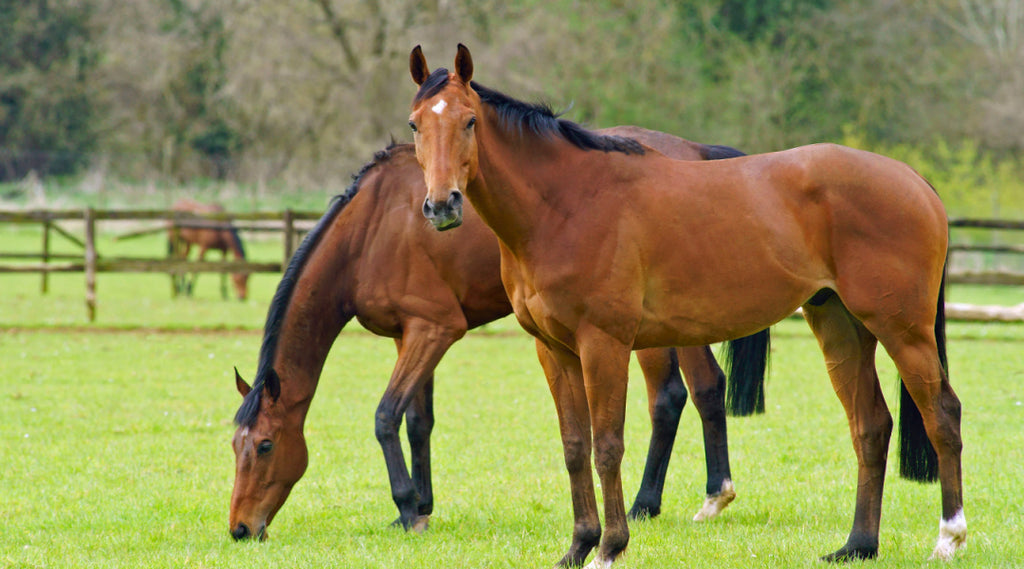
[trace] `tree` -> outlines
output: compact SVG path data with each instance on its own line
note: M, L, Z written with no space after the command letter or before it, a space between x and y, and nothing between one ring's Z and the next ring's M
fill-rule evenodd
M89 1L52 3L48 0L0 0L0 181L20 178L32 170L42 175L73 173L88 163L90 153L95 149L95 120L97 109L90 79L99 55L93 40L92 5Z

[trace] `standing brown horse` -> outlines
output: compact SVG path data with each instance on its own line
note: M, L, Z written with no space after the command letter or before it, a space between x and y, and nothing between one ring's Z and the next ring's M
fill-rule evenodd
M773 324L801 307L820 344L833 385L846 411L859 467L854 523L846 544L825 559L869 558L877 554L884 474L892 422L873 363L879 341L893 358L911 402L902 406L901 432L927 435L903 440L922 462L904 456L903 473L919 478L935 478L936 456L941 485L942 514L935 558L949 559L966 538L961 471L960 405L945 372L943 293L948 231L945 211L933 188L907 165L875 154L833 145L817 145L724 161L689 162L670 159L631 140L594 133L554 115L547 107L523 103L471 81L474 67L468 49L459 44L453 74L442 68L431 73L419 46L410 53L410 73L418 86L409 120L427 188L423 212L439 231L460 225L464 194L501 243L502 278L520 324L532 334L557 408L575 518L571 544L560 565L580 566L594 547L599 546L591 567L609 567L627 545L629 537L620 476L629 351L653 346L700 345L742 336ZM592 447L604 501L604 527L602 531L589 460ZM907 418L916 405L916 422Z
M209 250L221 251L225 260L230 250L236 260L246 260L245 250L237 230L229 224L223 228L203 227L181 227L174 225L168 230L168 251L170 255L187 259L193 244L199 247L198 260L202 261ZM218 204L205 204L189 199L180 199L173 204L172 210L178 212L207 214L208 213L224 213L224 208ZM247 296L247 285L249 274L240 272L231 274L232 283L239 300L245 300ZM183 274L174 281L175 292L192 293L198 275L194 274L189 282ZM222 274L221 289L222 297L227 298L225 282Z
M354 317L371 332L394 338L399 357L376 414L376 434L382 448L399 517L395 523L416 531L425 528L433 508L429 440L434 420L432 398L435 367L450 346L469 330L512 312L500 280L498 240L468 207L461 235L440 234L423 221L421 211L424 181L411 144L383 150L359 173L345 194L336 200L297 250L270 305L253 388L236 375L236 384L244 399L235 417L239 426L233 440L237 469L230 512L230 533L237 539L266 536L266 529L307 467L307 449L302 428L328 352L343 326ZM637 353L647 384L652 433L645 471L631 514L636 517L658 515L672 445L687 393L678 371L682 367L703 423L707 468L707 499L695 519L714 517L735 495L730 478L723 397L726 380L707 346L680 349L651 349ZM741 154L726 147L706 146L642 129L627 128L622 131L657 144L675 156L697 160ZM739 364L748 362L753 384L762 384L768 337L766 331L731 346L747 348L747 354L735 355L729 382L735 382ZM736 414L749 414L764 395L756 389L742 393L729 405ZM404 412L411 453L411 477L398 438Z

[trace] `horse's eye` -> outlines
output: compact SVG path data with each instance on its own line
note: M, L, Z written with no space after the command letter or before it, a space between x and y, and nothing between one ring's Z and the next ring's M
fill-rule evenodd
M417 132L417 128L414 122L413 121L409 121L409 126L412 131L412 132L416 133Z
M466 127L467 130L472 129L476 123L476 117L471 117Z
M269 440L265 440L260 442L257 446L257 456L262 456L268 454L273 448L273 442Z

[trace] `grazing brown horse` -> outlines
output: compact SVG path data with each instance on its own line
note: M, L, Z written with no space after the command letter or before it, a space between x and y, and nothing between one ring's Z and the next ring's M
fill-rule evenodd
M467 207L461 235L437 233L422 217L423 176L411 145L389 147L363 168L345 194L336 200L296 251L270 305L253 388L236 375L236 384L244 399L236 415L237 428L233 441L237 467L230 511L230 533L237 539L266 536L266 529L307 466L307 450L302 428L328 352L343 326L354 317L371 332L395 339L399 357L376 414L376 435L383 449L399 523L407 529L425 529L433 508L429 440L434 420L432 395L435 367L450 346L469 330L512 312L500 279L498 243L492 232ZM730 478L723 397L726 380L707 346L675 350L654 348L637 353L648 387L652 432L645 472L631 514L635 516L657 516L673 441L687 393L678 371L682 367L703 423L707 468L707 499L695 519L714 517L735 495ZM674 155L695 160L740 155L728 147L705 146L642 129L628 128L622 131L658 144ZM748 351L734 356L730 384L744 358L754 383L762 384L768 337L766 331L732 345ZM749 414L764 396L756 389L740 395L729 407L738 414ZM398 434L404 412L411 453L411 477L405 461Z
M473 65L469 50L459 44L453 72L442 68L431 73L419 46L410 55L410 72L418 88L409 118L427 188L423 212L439 231L460 225L464 195L501 242L502 278L520 324L532 334L557 408L575 518L571 543L559 565L580 566L594 547L599 547L590 567L609 567L628 544L629 534L620 478L629 351L653 346L700 345L742 336L773 324L801 307L820 344L833 386L846 411L858 461L858 486L853 527L845 545L825 559L870 558L877 554L883 483L892 422L873 363L879 341L893 358L911 402L902 406L901 432L927 435L903 439L919 460L903 456L903 473L920 479L936 477L941 481L942 517L934 557L949 559L966 538L962 506L960 405L945 372L943 298L948 219L934 188L907 165L872 153L826 144L724 161L687 162L670 159L627 138L600 135L554 115L547 107L527 104L472 82ZM605 525L602 529L589 460L592 448L603 495ZM916 408L916 422L907 417Z
M173 256L187 259L193 244L199 247L198 260L203 261L208 250L220 250L225 260L230 251L236 260L246 260L245 248L235 227L229 225L223 228L191 227L172 226L168 231L168 251ZM175 202L171 209L176 212L199 213L224 213L224 208L218 204L205 204L189 199L182 199ZM239 300L245 300L247 296L247 286L249 274L240 272L231 274L232 283ZM183 274L174 282L175 292L192 293L197 276L194 274L191 280L187 281ZM227 291L223 277L220 285L222 297L227 298Z

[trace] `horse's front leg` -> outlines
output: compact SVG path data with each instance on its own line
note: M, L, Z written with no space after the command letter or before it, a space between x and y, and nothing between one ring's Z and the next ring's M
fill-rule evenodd
M604 528L598 552L588 568L599 569L610 567L615 560L625 549L630 540L621 482L621 463L624 451L624 424L631 343L624 342L595 327L580 327L576 332L588 405L592 423L594 462L600 480L604 506Z
M465 333L465 327L446 327L427 321L406 322L402 338L395 341L399 351L399 357L386 390L377 409L375 420L375 434L382 448L388 473L393 499L399 511L399 518L392 524L416 531L426 530L428 518L420 515L420 496L407 468L399 437L399 430L403 414L432 378L434 369L449 347ZM425 466L429 470L429 460Z
M580 567L593 548L598 545L601 537L601 529L590 463L591 446L590 417L579 357L559 346L550 346L537 338L536 345L538 357L547 379L557 412L566 468L570 478L574 523L570 547L558 563L562 567Z
M199 272L193 272L191 278L186 287L187 295L192 296L194 293L195 288L198 277ZM201 245L197 257L197 262L203 262L208 249L205 245Z
M694 405L700 416L702 423L707 475L706 498L702 507L694 517L694 521L700 521L716 517L736 496L731 479L728 450L725 402L726 378L708 346L695 346L677 349L680 364L692 395Z
M222 271L220 274L220 289L222 300L228 300L227 279L227 273ZM225 249L222 256L222 261L227 261L227 250Z
M427 519L432 512L433 502L430 457L430 437L434 424L433 397L434 379L432 374L421 389L417 391L406 412L406 426L410 449L411 474L414 487L419 496L418 507L418 513L425 529Z

